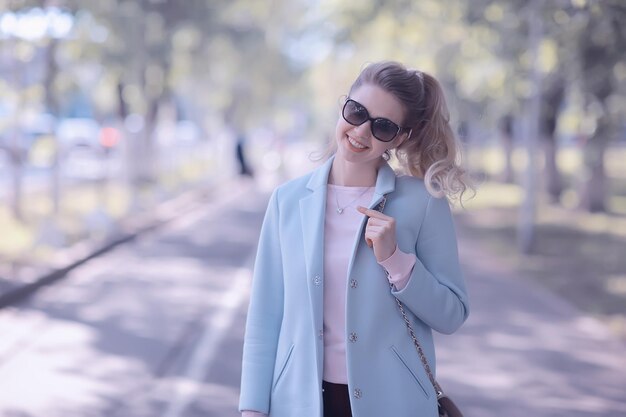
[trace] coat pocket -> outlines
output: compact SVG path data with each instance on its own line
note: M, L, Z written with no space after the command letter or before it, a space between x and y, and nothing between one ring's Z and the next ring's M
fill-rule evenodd
M282 362L282 364L279 369L279 371L275 379L275 381L273 385L272 390L275 390L276 387L284 375L287 368L290 362L293 350L295 345L293 343L288 350Z
M419 386L423 392L428 399L430 397L429 393L415 371L409 366L409 362L405 359L395 346L392 345L390 348L394 353L396 357L402 364L412 376L415 381ZM419 366L422 366L421 361Z

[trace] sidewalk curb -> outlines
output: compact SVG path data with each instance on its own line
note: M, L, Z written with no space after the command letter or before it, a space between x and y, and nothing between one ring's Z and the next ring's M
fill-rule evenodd
M117 231L103 239L95 239L82 241L61 252L52 266L52 270L37 277L33 281L9 290L0 295L0 310L23 301L40 288L54 283L66 276L68 272L92 259L97 257L124 243L130 242L142 234L158 229L185 213L204 203L218 187L209 185L205 187L190 190L172 199L160 203L149 211L137 214L121 221ZM226 180L223 185L228 186L230 181Z

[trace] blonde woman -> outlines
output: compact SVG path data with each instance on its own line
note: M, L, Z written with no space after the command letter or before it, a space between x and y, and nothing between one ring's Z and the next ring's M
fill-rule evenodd
M395 298L402 302L434 373L435 360L432 330L447 334L457 331L469 315L468 298L458 259L456 236L448 201L467 190L463 170L457 165L458 144L450 127L443 92L435 78L421 71L411 70L396 62L380 62L366 66L353 84L339 115L335 133L336 151L323 165L306 175L279 186L272 194L263 224L255 266L244 344L240 404L242 416L301 417L434 417L438 415L436 395L405 326ZM387 162L394 151L407 175L398 176Z

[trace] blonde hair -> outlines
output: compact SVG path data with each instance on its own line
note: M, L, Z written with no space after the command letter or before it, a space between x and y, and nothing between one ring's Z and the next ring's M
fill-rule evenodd
M400 164L410 175L423 179L428 192L435 197L447 196L451 200L461 199L466 191L473 188L466 171L461 166L461 153L460 145L450 125L449 114L443 91L438 81L432 76L424 72L408 69L400 63L389 61L385 61L366 65L350 88L350 94L364 84L376 85L395 96L402 104L405 110L405 118L403 126L412 129L410 136L395 149L395 154Z

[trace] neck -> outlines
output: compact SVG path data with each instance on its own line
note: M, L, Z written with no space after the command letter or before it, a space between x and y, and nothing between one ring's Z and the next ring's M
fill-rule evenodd
M373 161L370 163L354 163L337 158L335 158L330 171L328 183L331 184L344 186L365 187L375 186L377 177L378 169L382 161Z

